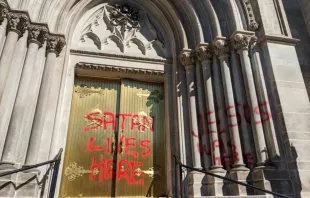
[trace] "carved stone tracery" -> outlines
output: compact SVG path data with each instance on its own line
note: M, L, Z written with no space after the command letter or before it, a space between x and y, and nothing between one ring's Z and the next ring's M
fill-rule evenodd
M107 5L103 6L89 18L88 22L84 26L79 36L80 40L77 46L84 49L106 51L111 51L113 54L118 53L129 53L134 56L147 56L150 58L167 57L167 52L164 39L149 19L147 13L137 8L126 5L119 5L117 4L113 6Z

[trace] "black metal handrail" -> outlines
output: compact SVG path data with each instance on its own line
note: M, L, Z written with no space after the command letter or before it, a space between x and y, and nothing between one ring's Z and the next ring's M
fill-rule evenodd
M267 190L256 187L242 182L218 175L211 172L202 170L185 165L184 165L176 155L174 155L175 161L175 163L179 165L180 166L179 169L180 181L181 183L183 179L182 168L182 167L194 171L200 172L205 174L208 175L225 180L226 180L233 183L247 187L269 194L279 197L284 198L290 198L290 197L277 193ZM181 190L181 195L182 193L182 183L180 184ZM182 198L182 195L181 196Z
M61 157L63 150L62 148L61 148L58 153L53 160L51 160L41 163L33 165L25 166L19 169L9 171L1 173L0 172L0 177L2 177L22 172L36 168L46 165L50 165L50 166L44 175L41 181L39 181L37 175L36 175L33 177L32 177L25 182L17 186L11 181L8 182L0 186L0 190L1 189L10 184L12 184L16 190L17 189L18 189L34 180L36 180L39 185L40 185L47 180L48 177L51 170L53 170L53 173L50 187L49 196L51 198L53 198L55 194L57 180L60 162L61 161Z

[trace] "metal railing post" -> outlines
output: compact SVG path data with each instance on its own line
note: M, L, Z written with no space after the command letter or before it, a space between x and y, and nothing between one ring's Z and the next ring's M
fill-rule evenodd
M8 171L1 173L0 174L0 178L3 177L21 172L22 172L33 169L43 166L48 165L50 165L48 169L41 180L40 182L38 176L38 175L32 177L25 182L21 184L16 185L18 184L11 182L13 181L9 181L1 185L0 186L0 190L6 186L10 184L12 184L15 190L17 190L22 187L34 180L36 180L38 185L42 185L43 183L43 187L41 193L41 197L43 196L44 192L44 186L47 179L51 170L54 169L51 183L50 187L49 196L50 198L54 198L57 181L57 178L60 164L61 160L61 156L63 151L62 147L58 153L53 160L51 160L37 164L33 165L25 166L25 164L22 168L15 170Z
M180 167L180 177L182 178L182 168L185 168L190 170L195 171L211 176L225 180L242 186L248 187L252 189L253 189L269 194L273 195L277 197L286 198L290 198L290 197L277 193L267 190L256 187L255 186L232 179L228 178L215 174L211 172L206 171L198 169L182 164L182 163L179 158L175 155L174 156L176 163L178 163ZM181 181L181 189L182 187L182 180ZM182 193L181 191L181 195L182 197Z
M180 183L179 181L180 189L180 197L182 198L183 196L183 182L182 184L183 180L183 175L182 168L182 164L176 155L174 155L175 162L176 166L179 170L179 175Z
M56 161L54 165L54 168L52 178L49 194L49 198L53 198L55 195L55 193L57 181L59 169L61 158L61 153L58 154L58 159Z
M180 179L180 184L181 198L183 197L183 177L182 166L179 165L179 169Z

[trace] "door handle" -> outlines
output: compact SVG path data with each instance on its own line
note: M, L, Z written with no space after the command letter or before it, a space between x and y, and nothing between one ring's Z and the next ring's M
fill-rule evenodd
M139 168L135 169L135 175L139 177L143 174L146 175L147 175L151 178L155 178L155 176L162 177L161 173L161 169L160 167L154 168L155 167L151 167L147 170L143 170Z
M124 145L123 141L125 141L125 139L126 139L124 134L124 130L122 130L120 136L121 134L119 145L118 146L120 147L118 151L119 151L119 152L123 157L124 153Z
M113 140L111 144L111 155L115 155L114 154L116 147L115 135L114 138L112 137Z
M123 142L125 140L122 140L126 138L125 137L123 134L121 140L119 143L117 151L118 152L122 155L124 155L124 150L125 150ZM118 142L117 140L116 142L116 137L118 136L114 136L113 140L111 144L111 155L114 155L116 151L116 145ZM124 131L121 132L124 133ZM117 133L116 131L115 133Z
M120 144L120 154L123 155L124 155L124 148L123 141L121 141Z

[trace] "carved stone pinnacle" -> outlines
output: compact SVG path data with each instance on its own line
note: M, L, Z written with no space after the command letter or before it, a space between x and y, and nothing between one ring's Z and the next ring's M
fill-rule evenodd
M47 38L47 52L52 52L56 53L56 54L58 57L61 52L63 48L66 44L64 37L60 35L49 35Z
M45 26L39 25L30 25L28 29L28 41L29 43L33 42L38 44L41 47L47 39L48 30Z
M186 69L195 65L195 53L191 50L183 50L180 55L180 60L182 64Z
M10 31L14 31L18 33L20 37L21 36L25 33L25 32L29 25L29 19L27 15L22 13L12 13L10 12L7 14L8 18L8 30Z
M196 50L196 55L199 61L200 60L202 62L207 61L211 61L211 60L213 56L213 50L211 45L207 44L205 45L200 45Z
M221 58L221 57L228 56L229 56L229 51L230 53L229 47L227 41L223 39L218 39L220 40L216 40L213 45L214 51L217 56Z

